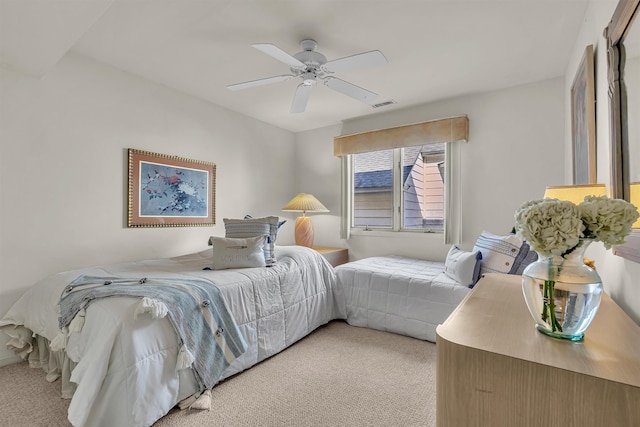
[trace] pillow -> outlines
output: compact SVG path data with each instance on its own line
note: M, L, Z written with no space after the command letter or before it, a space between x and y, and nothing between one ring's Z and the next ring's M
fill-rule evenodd
M277 224L277 232L279 232L280 228L287 222L286 218L285 220L279 220ZM249 219L253 219L253 217L251 215L247 214L244 218L245 220Z
M514 261L512 268L509 274L521 275L526 267L533 262L537 261L538 257L536 252L530 248L529 244L525 241L522 245L516 258Z
M235 268L264 267L266 264L263 250L267 235L247 238L233 238L209 237L213 247L213 269L216 270Z
M518 256L523 243L521 239L513 234L502 236L496 235L486 231L483 231L477 240L472 251L479 251L483 254L480 269L480 275L488 273L499 273L510 274L516 263L516 259Z
M232 219L224 218L223 221L225 225L225 237L230 238L243 238L267 235L268 237L264 244L264 255L267 266L276 263L275 252L275 243L277 235L278 225L279 218L274 216L268 216L270 217L245 219Z
M448 254L445 261L445 269L444 271L447 276L464 286L473 287L479 278L482 255L480 251L468 252L462 251L458 246L453 245Z

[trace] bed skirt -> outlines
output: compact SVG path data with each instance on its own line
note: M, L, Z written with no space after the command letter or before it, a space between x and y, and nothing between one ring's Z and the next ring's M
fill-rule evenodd
M77 387L76 384L70 381L71 373L76 365L67 355L64 350L55 351L50 349L50 342L46 338L34 334L28 329L23 326L18 326L8 325L0 328L12 338L6 346L15 352L17 356L24 360L27 360L31 368L41 368L46 374L47 381L54 382L59 379L61 380L61 397L64 399L71 399Z

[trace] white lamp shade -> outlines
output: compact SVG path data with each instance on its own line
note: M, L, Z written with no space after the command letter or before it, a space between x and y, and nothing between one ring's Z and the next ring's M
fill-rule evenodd
M329 212L329 210L316 198L311 194L304 193L300 193L291 200L286 206L282 208L283 211L298 212Z
M640 211L640 182L634 182L630 184L630 203L634 205ZM640 229L640 219L638 219L632 226L633 229Z
M543 198L552 198L554 199L570 201L577 205L584 201L585 196L606 196L606 186L603 184L590 184L586 185L578 185L556 186L547 187Z

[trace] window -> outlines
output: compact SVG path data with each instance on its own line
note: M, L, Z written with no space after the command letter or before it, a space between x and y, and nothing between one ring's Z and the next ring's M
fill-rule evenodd
M445 171L447 143L435 143L423 145L352 154L351 198L352 202L351 217L351 226L355 228L403 231L415 230L440 232L444 231L445 221Z
M369 131L349 133L334 137L334 155L342 158L341 167L343 185L341 195L341 216L340 237L348 240L353 230L376 230L442 232L444 244L459 244L461 237L462 212L461 193L461 142L468 142L469 122L467 115ZM416 147L421 141L424 145Z
M353 155L353 217L352 226L370 228L393 228L394 205L393 196L393 166L394 150L384 150Z

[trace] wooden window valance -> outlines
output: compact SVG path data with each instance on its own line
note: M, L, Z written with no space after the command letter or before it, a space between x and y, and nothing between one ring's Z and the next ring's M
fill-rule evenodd
M420 123L348 135L334 137L334 155L339 157L352 154L434 143L441 143L461 141L468 141L469 124L467 116L459 116L450 118L434 120Z

